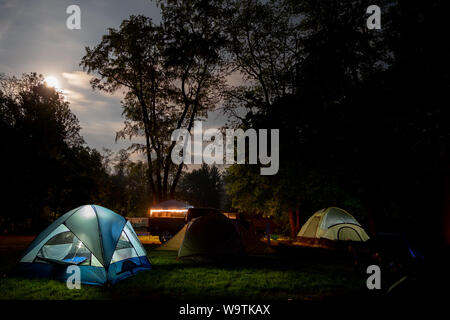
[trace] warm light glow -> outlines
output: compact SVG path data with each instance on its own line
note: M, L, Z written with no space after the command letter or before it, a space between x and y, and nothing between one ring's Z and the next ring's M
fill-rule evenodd
M150 209L150 215L151 217L153 213L160 212L172 212L181 213L185 213L189 210L187 209Z
M58 89L60 88L59 81L56 77L52 76L46 76L44 80L47 86L52 87L56 89Z
M185 209L151 209L151 212L186 212L189 210Z

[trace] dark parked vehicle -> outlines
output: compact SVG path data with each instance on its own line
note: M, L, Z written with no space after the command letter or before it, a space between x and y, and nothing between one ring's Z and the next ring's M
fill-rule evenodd
M149 221L148 231L153 235L158 235L162 244L174 236L178 231L182 229L186 222L184 217L151 217Z
M219 210L211 208L190 208L185 212L170 212L170 211L159 213L154 214L149 218L148 231L154 235L158 235L162 244L167 241L174 236L177 232L181 230L186 223L195 218L205 215L213 213L221 213Z
M185 217L185 221L188 222L193 219L198 217L207 215L212 214L222 214L222 212L216 209L212 208L189 208L187 213Z
M247 224L252 227L256 234L261 236L265 235L267 231L273 232L275 226L272 220L267 218L263 218L257 215L253 215L223 212L214 208L189 208L185 210L171 210L157 212L153 212L148 219L148 231L153 235L158 235L162 244L171 238L183 228L183 226L191 220L204 215L213 214L223 214L231 219L239 219L242 223Z

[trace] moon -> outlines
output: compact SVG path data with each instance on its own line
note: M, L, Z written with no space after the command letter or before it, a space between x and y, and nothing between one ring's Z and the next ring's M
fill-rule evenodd
M48 76L44 78L44 81L47 86L52 87L56 89L58 89L60 88L59 84L59 80L56 77L52 76Z

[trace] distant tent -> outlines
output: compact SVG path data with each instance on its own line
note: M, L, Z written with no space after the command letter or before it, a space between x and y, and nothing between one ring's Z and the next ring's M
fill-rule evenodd
M106 283L113 284L134 274L139 271L152 269L150 263L146 256L146 252L131 225L125 218L108 209L95 205L84 205L68 212L61 216L37 236L25 252L20 261L17 270L20 275L55 278L64 281L72 274L66 272L69 266L76 265L80 267L81 283L102 285Z
M245 251L238 232L231 220L222 214L218 213L198 217L193 219L187 224L171 239L158 248L158 250L178 250L178 258L191 258L205 260L215 259L227 256L243 254Z
M186 224L182 229L169 240L157 248L155 249L158 250L177 251L178 251L181 246L182 243L185 235L188 224Z
M221 214L210 214L212 215L201 216L190 221L187 227L183 241L179 249L178 254L178 258L186 258L190 257L194 258L213 259L217 258L220 259L226 256L239 255L244 253L244 249L239 235L231 220Z
M207 258L215 258L223 256L238 255L246 253L254 254L269 253L273 252L273 249L261 242L257 237L252 234L250 230L237 221L231 220L221 213L216 214L212 213L207 215L199 217L193 219L187 224L171 239L155 250L167 250L178 251L178 258L187 258L191 257L196 258L200 257Z
M344 210L336 207L330 207L318 211L312 216L307 221L302 227L297 236L307 238L323 238L331 240L356 241L367 241L369 238L365 231L353 216Z

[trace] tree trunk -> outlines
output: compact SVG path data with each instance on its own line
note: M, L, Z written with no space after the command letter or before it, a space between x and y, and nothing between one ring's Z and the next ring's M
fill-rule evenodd
M289 208L288 214L289 214L290 233L290 235L293 240L296 236L295 230L296 230L294 214L294 210L293 212L292 208Z
M193 108L187 129L188 132L190 132L195 119L195 115L196 115L199 103L198 101L199 97L198 98L200 91L200 83L196 94L196 100L193 106ZM181 175L182 170L184 165L183 161L179 166L178 166L176 174L173 180L172 185L170 189L170 194L172 197L174 196L177 184Z
M170 197L173 198L174 198L177 184L178 184L179 179L181 175L182 170L184 165L184 163L182 163L178 166L176 174L172 183L170 190Z
M445 245L450 246L450 173L449 175L450 169L450 165L447 170L447 174L443 177L444 182L443 203L442 217L443 222L442 229L443 237Z
M154 182L153 178L152 161L151 156L150 131L150 127L147 109L147 107L143 99L139 97L139 100L141 107L143 118L145 136L146 144L146 151L148 166L148 183L150 187L152 202L154 204L156 203L157 189L161 189L160 188L156 188Z
M171 163L171 153L177 142L173 141L170 146L167 153L164 163L165 163L164 167L163 184L162 188L164 193L167 194L168 184L168 179L169 171ZM180 129L187 114L191 103L188 98L187 100L185 89L185 83L188 72L189 67L185 73L181 81L181 86L183 98L185 102L185 106L183 112L181 116L178 120L176 129ZM172 185L170 189L170 196L173 198L176 186L178 182L179 175L177 170L177 176L173 179L174 183ZM195 111L194 109L193 114L195 118ZM190 132L191 123L188 130ZM182 162L181 166L184 164Z
M368 215L367 215L369 226L369 233L371 237L374 237L376 235L375 220L373 213L373 211L371 207L369 207L367 211Z
M298 233L300 230L300 216L299 205L297 205L296 208L296 213L295 211L296 217L296 221L295 234L299 234Z

